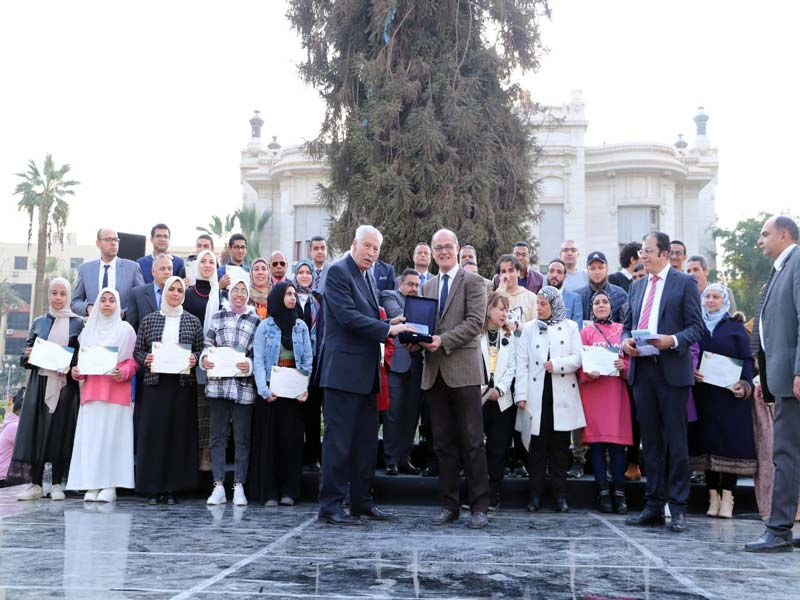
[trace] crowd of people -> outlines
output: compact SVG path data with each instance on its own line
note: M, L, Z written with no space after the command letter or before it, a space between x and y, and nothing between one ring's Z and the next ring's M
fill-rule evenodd
M588 462L596 484L599 511L628 513L625 482L647 476L644 510L626 520L632 526L664 526L666 505L670 531L684 532L691 477L701 475L708 488L708 517L732 518L738 476L755 476L759 511L768 528L747 550L790 551L800 492L800 354L797 348L800 278L797 224L783 216L765 222L758 244L775 263L760 294L759 309L747 325L729 288L710 281L707 257L688 254L685 244L657 231L621 247L618 272L611 273L605 253L589 250L584 261L575 241L567 240L540 274L530 243L520 240L481 277L476 249L445 228L411 250L410 267L399 271L379 258L384 237L373 226L358 227L350 250L332 263L325 238L312 238L308 255L291 265L281 250L247 264L248 239L238 233L230 237L221 263L209 235L198 236L195 254L185 259L169 253L170 229L161 223L151 229L152 253L135 261L118 258L119 238L111 228L97 231L99 259L81 265L74 291L66 278L50 280L47 312L33 321L21 362L31 373L13 422L17 437L0 473L7 484L24 483L19 500L41 499L44 464L52 463L51 500L64 500L66 490L82 491L86 502L114 502L118 488L134 489L151 504L175 504L180 493L197 489L202 471L211 471L210 506L229 501L225 485L226 455L234 453L232 503L291 506L300 499L303 468L320 472L319 518L339 526L392 518L371 497L377 458L386 475L438 476L442 509L431 524L453 524L466 506L471 528L486 527L489 512L499 510L506 475L529 477L528 511L541 511L549 488L556 511L569 512L569 479L582 477ZM29 362L37 338L74 349L71 366L52 372ZM413 296L436 301L435 325L426 337L409 339L419 325L405 322L406 302ZM82 373L78 365L81 349L99 346L116 350L116 368L104 375ZM284 368L297 370L306 387L290 398L274 391L276 374ZM738 363L737 380L724 387L709 374L715 355ZM178 372L162 368L159 351L165 344L185 349ZM235 372L214 373L224 349L236 353ZM466 477L468 497L459 497L459 476Z

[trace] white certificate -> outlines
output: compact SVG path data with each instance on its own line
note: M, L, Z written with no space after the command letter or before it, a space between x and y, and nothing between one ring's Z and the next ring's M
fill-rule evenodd
M189 358L191 354L191 346L187 344L152 342L152 349L153 359L150 369L152 373L177 374L188 374L190 371L189 362Z
M209 362L213 363L214 367L207 370L207 377L216 378L240 376L245 376L236 365L237 363L246 362L245 352L239 348L223 347L210 347L205 350L205 356Z
M636 348L639 352L639 356L652 356L660 354L660 350L651 344L659 338L658 334L652 334L647 330L634 330L631 334L636 344Z
M235 279L243 279L249 282L249 273L241 267L234 265L225 265L225 273L230 276L231 282Z
M270 391L278 397L287 398L296 398L308 390L308 376L302 374L299 370L289 367L272 366L269 384Z
M78 369L82 375L108 375L116 368L118 360L118 347L88 346L82 346L79 351L78 360Z
M585 373L597 372L604 376L619 376L619 371L614 367L614 363L619 357L618 350L614 350L601 346L586 346L584 345L582 349L582 368Z
M37 337L34 341L31 354L28 359L29 363L40 368L52 371L66 371L69 367L74 353L74 349L67 346L62 346L41 338Z
M743 361L722 355L704 351L698 369L703 376L704 383L720 387L729 388L741 380Z

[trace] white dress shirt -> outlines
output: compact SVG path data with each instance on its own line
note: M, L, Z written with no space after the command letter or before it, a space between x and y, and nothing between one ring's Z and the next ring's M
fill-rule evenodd
M651 334L655 333L659 333L658 326L658 319L660 311L660 306L667 275L670 269L670 265L668 264L657 274L659 278L656 284L656 289L652 308L649 316L649 320L646 328ZM653 284L653 276L650 274L644 293L641 310L643 312ZM673 344L672 348L678 348L678 338L672 334Z
M104 266L109 264L108 275L108 287L116 290L116 274L117 256L109 263L104 262L101 257L99 261L98 280L98 290L103 290L103 281L105 270Z
M439 275L439 285L438 290L437 299L441 297L442 286L444 282L444 275L447 274L448 276L448 297L452 288L452 284L460 266L456 263L452 269L447 272L440 270Z

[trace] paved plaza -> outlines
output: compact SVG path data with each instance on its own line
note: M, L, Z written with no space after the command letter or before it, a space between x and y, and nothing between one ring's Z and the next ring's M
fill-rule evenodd
M316 522L314 505L307 503L291 508L267 509L262 506L207 508L201 498L188 499L173 507L150 507L134 497L123 497L114 505L84 505L82 500L16 502L13 489L0 490L0 598L303 598L579 598L586 599L671 598L800 599L800 554L756 555L743 553L742 544L762 532L757 520L722 521L692 515L687 534L675 534L659 529L635 529L624 525L623 518L578 510L566 515L544 512L534 515L515 508L492 514L488 530L470 531L465 522L438 530L427 524L437 509L431 506L395 506L397 521L343 529Z

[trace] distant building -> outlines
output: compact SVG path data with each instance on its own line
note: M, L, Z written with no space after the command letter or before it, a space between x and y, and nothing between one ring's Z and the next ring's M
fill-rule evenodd
M639 240L648 232L658 229L685 243L689 253L714 257L715 251L712 230L716 222L715 191L718 166L717 153L706 135L707 116L701 111L695 118L696 136L691 146L680 137L676 144L636 142L586 147L584 137L589 125L580 91L574 91L569 103L547 107L538 140L543 151L535 173L539 182L540 222L530 225L538 246L537 254L541 265L558 256L561 242L566 239L575 240L584 258L591 250L602 250L612 261L610 268L614 270L619 247L630 241ZM317 202L315 192L317 184L326 180L327 168L323 162L313 161L297 146L281 147L273 136L271 144L264 145L260 135L263 121L257 111L251 122L253 136L241 153L240 164L244 207L255 206L259 215L268 210L272 215L260 241L263 255L280 248L294 260L307 255L310 237L327 232L328 213Z

